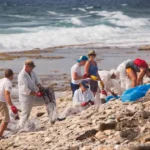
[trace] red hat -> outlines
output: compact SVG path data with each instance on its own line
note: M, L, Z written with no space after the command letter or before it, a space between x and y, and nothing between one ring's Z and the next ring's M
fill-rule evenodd
M143 60L139 58L138 58L134 60L134 64L139 67L148 68L148 65L145 60Z

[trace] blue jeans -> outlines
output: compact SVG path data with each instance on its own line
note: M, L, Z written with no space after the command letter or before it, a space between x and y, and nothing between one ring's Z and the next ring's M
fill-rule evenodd
M72 92L72 98L74 96L74 92L78 89L79 89L79 85L77 84L70 83L71 88Z

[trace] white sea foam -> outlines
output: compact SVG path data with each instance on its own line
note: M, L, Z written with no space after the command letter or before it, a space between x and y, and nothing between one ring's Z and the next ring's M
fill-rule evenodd
M118 11L114 12L100 11L92 11L85 15L88 15L94 13L101 17L100 18L100 25L87 27L84 24L80 19L82 17L78 17L66 18L66 21L75 25L79 26L78 28L72 27L68 28L62 27L57 28L51 27L45 27L45 26L34 28L21 28L26 31L30 31L27 33L13 34L0 34L0 51L26 50L32 49L37 47L40 48L51 47L55 46L75 44L94 43L100 43L104 46L123 46L130 47L130 46L146 44L150 43L150 34L149 30L150 26L150 22L148 18L132 18ZM101 23L103 22L108 22L114 24L112 27Z
M77 9L83 12L85 12L87 11L83 8L79 8Z
M44 29L34 33L10 34L12 35L0 35L0 49L1 51L24 50L32 49L37 47L41 48L57 46L64 45L76 44L93 43L102 43L103 46L108 45L116 45L114 46L121 45L137 45L141 42L142 43L146 43L150 42L150 34L147 30L143 30L141 29L137 31L136 30L128 29L122 29L117 27L115 28L104 25L100 25L98 26L91 27L73 28L56 28Z
M8 15L8 17L19 18L27 19L31 19L35 18L35 16L31 16L19 15Z
M79 19L74 17L72 18L71 19L72 24L77 25L83 25L82 21Z
M148 19L144 18L132 18L126 15L119 11L112 12L102 11L97 12L99 11L92 11L89 13L97 13L97 15L105 17L101 19L109 22L117 26L131 27L135 28L146 25L150 25L150 21Z
M124 7L128 5L128 4L123 3L125 4L122 4L120 5Z
M93 9L95 7L92 6L88 6L90 7L86 7L86 9Z
M58 13L51 11L46 11L51 15L56 15Z

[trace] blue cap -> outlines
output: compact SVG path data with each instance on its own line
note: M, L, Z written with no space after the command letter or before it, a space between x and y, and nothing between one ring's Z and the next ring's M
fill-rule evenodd
M88 60L88 57L83 55L84 56L80 56L80 57L77 61L77 62L86 61Z
M88 87L89 89L89 82L86 80L82 80L81 83L82 86L87 89Z

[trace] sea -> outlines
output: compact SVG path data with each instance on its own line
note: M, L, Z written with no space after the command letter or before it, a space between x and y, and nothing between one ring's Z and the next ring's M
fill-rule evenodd
M43 48L59 46L66 45L76 45L92 43L98 44L103 47L103 46L107 46L130 47L150 44L150 0L0 0L0 52L5 51L17 51L28 50L36 48Z

